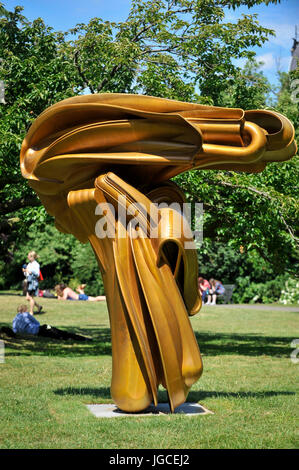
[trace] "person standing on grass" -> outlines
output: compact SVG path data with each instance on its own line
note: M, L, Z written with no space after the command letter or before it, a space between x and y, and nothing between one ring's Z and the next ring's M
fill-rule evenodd
M38 296L39 288L39 281L38 281L40 274L40 265L36 260L38 256L35 251L30 251L28 254L28 258L29 262L25 270L27 279L26 295L26 299L30 302L30 314L34 316L34 307L38 308L37 309L37 313L41 313L42 307L35 301L34 297Z

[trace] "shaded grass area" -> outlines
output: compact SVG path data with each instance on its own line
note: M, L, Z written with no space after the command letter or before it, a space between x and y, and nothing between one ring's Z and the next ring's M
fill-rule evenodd
M298 379L299 365L291 362L290 357L292 340L299 337L297 312L261 311L206 307L191 320L203 357L204 371L202 378L193 386L187 401L198 402L213 411L213 415L187 417L176 415L137 417L110 419L96 419L84 406L91 403L111 403L110 387L112 362L111 355L111 340L106 303L76 302L63 302L43 298L42 303L47 313L37 316L41 324L45 323L89 337L92 341L80 344L70 340L65 342L33 337L5 339L5 363L0 365L0 448L149 448L153 449L194 448L297 448L299 443L298 428ZM0 325L10 326L18 304L25 300L17 296L1 295L0 300ZM166 390L160 389L158 401L167 402Z
M46 338L27 336L15 338L6 338L6 345L10 347L5 357L25 355L29 356L33 354L47 356L85 356L111 355L111 343L110 328L104 328L100 329L94 328L81 328L71 325L67 330L84 336L93 340L88 344L83 344L72 341L63 342L57 341L50 341ZM263 355L281 357L290 357L290 336L278 337L250 335L211 333L203 333L195 332L196 338L203 354L207 356L228 355L233 355L256 356Z

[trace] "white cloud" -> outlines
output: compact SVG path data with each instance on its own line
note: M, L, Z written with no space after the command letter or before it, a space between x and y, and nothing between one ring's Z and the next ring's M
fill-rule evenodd
M269 39L268 45L272 45L279 46L285 49L290 50L292 46L292 39L295 33L294 27L294 23L282 23L278 24L272 23L262 23L264 27L275 30L276 37L271 36Z
M270 52L260 55L256 55L256 60L259 62L263 62L263 64L260 68L264 71L288 71L289 69L290 64L291 56L281 56L280 54Z
M275 59L272 53L264 53L266 54L256 56L256 60L259 62L263 62L263 65L260 67L264 70L270 70L274 68L275 66Z

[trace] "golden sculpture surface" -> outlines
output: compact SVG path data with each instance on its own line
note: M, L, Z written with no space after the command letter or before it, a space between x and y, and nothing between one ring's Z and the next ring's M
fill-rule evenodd
M146 96L119 94L78 95L47 108L33 123L24 140L21 151L21 172L37 193L48 212L55 217L56 226L60 231L73 234L82 242L90 241L102 273L111 326L113 368L111 390L112 397L120 409L133 412L145 409L152 401L157 405L157 390L160 383L167 389L171 411L185 401L189 390L202 374L202 362L200 352L188 316L197 313L202 305L197 285L197 259L195 247L186 249L186 243L192 244L192 233L181 213L166 207L160 208L152 203L178 203L180 208L184 201L184 196L176 185L168 180L174 176L190 169L223 169L253 172L261 172L268 162L288 160L296 153L293 126L285 117L272 111L231 109L199 105ZM97 234L97 226L107 235L102 237Z

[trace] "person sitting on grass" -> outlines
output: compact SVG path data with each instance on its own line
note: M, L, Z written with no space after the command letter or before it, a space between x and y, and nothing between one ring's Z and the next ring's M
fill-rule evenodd
M78 341L85 341L89 340L89 339L80 335L75 334L64 331L52 326L47 324L41 325L35 317L29 313L26 305L19 305L17 309L17 314L13 320L12 327L13 336L16 334L21 334L41 336L59 340L63 340L72 339ZM7 333L7 327L4 331L4 333Z
M81 289L81 293L77 293L69 287L62 283L55 286L55 291L57 295L58 300L73 300L94 301L101 301L106 300L106 296L95 296L97 297L88 296L85 294L83 289Z

